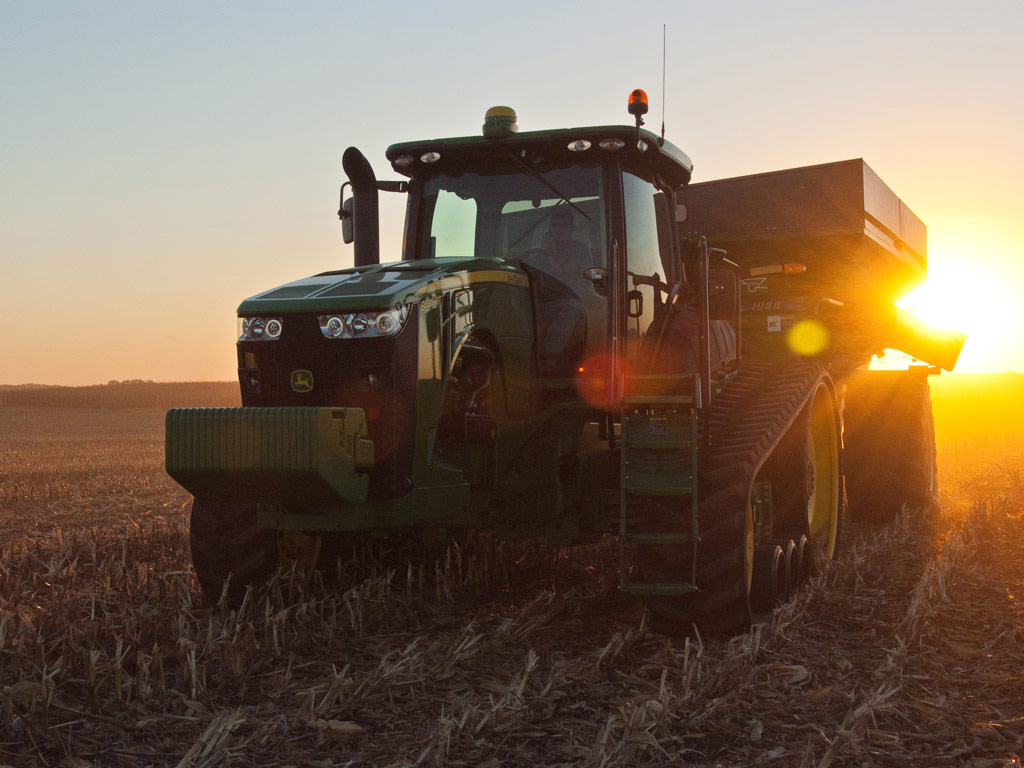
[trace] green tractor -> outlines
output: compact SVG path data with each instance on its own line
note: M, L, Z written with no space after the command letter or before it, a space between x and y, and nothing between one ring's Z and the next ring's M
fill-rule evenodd
M346 242L354 242L355 265L273 288L240 304L237 352L242 408L171 410L167 416L167 472L194 495L190 538L196 574L209 599L237 599L284 561L315 568L323 538L334 536L386 537L420 529L479 529L510 537L541 537L566 544L616 534L622 546L621 589L642 597L666 631L737 631L789 593L799 579L839 551L845 505L843 419L847 381L857 374L860 390L874 391L872 372L859 371L882 347L898 347L951 368L960 346L915 331L891 301L924 277L923 225L894 196L861 161L692 186L690 158L642 126L647 97L637 90L629 98L635 125L518 132L512 109L491 109L481 135L393 144L386 155L401 181L379 181L358 149L345 151L341 215ZM378 192L408 197L402 260L379 263ZM886 420L884 403L860 410L869 437L856 464L865 511L893 491L874 483L871 467ZM933 469L933 442L907 458L915 470ZM934 489L930 487L899 491L915 504ZM928 385L914 373L920 418ZM877 192L885 210L873 212Z

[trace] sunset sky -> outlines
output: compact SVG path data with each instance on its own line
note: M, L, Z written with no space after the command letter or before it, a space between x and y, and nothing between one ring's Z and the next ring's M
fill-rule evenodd
M632 2L572 2L208 3L88 2L0 2L0 383L93 384L115 379L226 380L234 378L235 309L243 298L275 285L353 262L336 217L342 153L351 144L363 150L382 179L394 177L382 154L395 141L478 133L486 108L501 103L516 108L522 130L629 122L624 103L631 88L644 87L652 98L648 126L658 130L662 115L662 24L668 25L666 136L694 158L694 181L863 157L928 226L930 281L909 302L926 318L970 333L958 371L1024 371L1024 49L1019 40L1024 14L1022 0L961 2ZM399 259L402 205L382 194L382 259Z

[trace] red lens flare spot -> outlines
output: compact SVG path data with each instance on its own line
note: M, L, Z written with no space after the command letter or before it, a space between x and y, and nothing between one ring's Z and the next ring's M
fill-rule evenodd
M576 387L579 395L591 405L597 407L606 407L609 399L609 392L613 378L624 375L628 378L631 374L631 369L626 361L620 360L617 367L614 367L614 361L611 355L604 353L590 355L577 366Z

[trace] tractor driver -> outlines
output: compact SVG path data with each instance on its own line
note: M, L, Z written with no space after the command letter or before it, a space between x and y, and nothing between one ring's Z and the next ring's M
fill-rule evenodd
M587 333L586 313L580 297L588 286L583 274L592 265L590 250L584 243L574 238L574 224L572 212L568 206L556 206L550 215L548 232L540 239L544 254L534 261L535 268L554 279L541 282L537 293L541 302L539 319L541 326L538 360L541 372L568 375L575 368L584 351Z
M549 252L552 256L544 268L551 274L572 284L579 283L585 270L592 266L590 251L584 243L574 238L574 227L573 214L568 205L556 206L549 218L549 229L541 241L542 248Z

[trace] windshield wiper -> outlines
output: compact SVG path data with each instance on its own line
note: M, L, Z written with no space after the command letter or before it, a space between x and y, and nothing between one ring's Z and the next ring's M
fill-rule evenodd
M564 203L569 205L589 221L592 218L584 211L575 204L551 183L513 153L509 152L508 156L512 159L536 179L546 186L560 198L558 204Z

